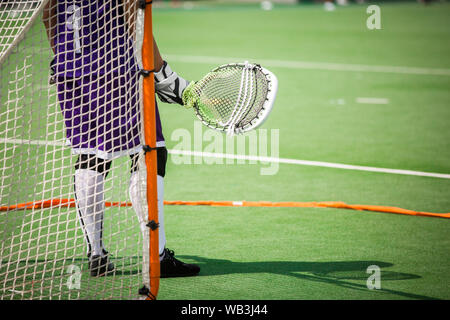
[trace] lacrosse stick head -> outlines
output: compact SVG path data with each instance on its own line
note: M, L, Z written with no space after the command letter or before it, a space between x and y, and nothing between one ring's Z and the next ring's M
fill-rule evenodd
M183 93L183 102L186 107L193 107L198 118L207 126L216 130L226 132L230 135L244 133L260 126L267 118L273 106L276 95L278 84L276 76L271 72L259 65L246 63L236 63L219 66L210 72L199 81L190 83Z

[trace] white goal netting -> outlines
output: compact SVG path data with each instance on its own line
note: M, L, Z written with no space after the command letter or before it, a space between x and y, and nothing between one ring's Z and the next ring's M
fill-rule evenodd
M147 214L143 197L145 186L145 169L142 165L141 136L141 101L136 30L140 17L134 1L110 0L89 1L53 0L0 1L0 282L0 299L133 299L146 279L142 257L148 234L140 233ZM131 203L143 204L132 207Z

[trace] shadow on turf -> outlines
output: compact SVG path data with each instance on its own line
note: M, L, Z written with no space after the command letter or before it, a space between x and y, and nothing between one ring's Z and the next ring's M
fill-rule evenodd
M186 262L199 264L201 268L200 276L209 276L233 274L258 273L269 273L290 276L301 279L318 282L328 283L347 288L364 291L368 290L366 285L366 281L369 276L366 272L367 268L372 265L377 265L381 270L381 281L387 281L408 280L422 278L417 275L384 270L383 269L394 265L391 263L376 261L343 261L321 262L283 261L239 262L234 262L230 260L220 259L213 259L196 256L181 255L177 257ZM431 299L438 300L436 298L387 289L383 287L380 291L400 296L405 298L425 300ZM127 268L124 270L121 265L117 265L115 271L107 276L135 276L141 273L137 270ZM87 262L85 259L72 259L71 263L78 263L81 265ZM18 264L30 268L34 268L34 265L29 265L24 261L19 261ZM363 284L345 281L346 280L358 280L363 281ZM116 257L111 260L114 262L120 261L122 257ZM37 260L37 262L44 262L51 263L52 261ZM83 265L82 272L88 272ZM137 259L137 257L129 257L127 258ZM58 262L64 263L62 259Z
M201 269L200 276L208 276L234 274L257 273L270 273L290 276L311 281L329 283L337 286L359 290L367 291L366 281L370 275L366 271L369 266L376 265L380 267L381 271L381 281L387 281L408 280L422 278L417 275L384 270L382 269L393 266L392 263L377 261L344 261L322 262L283 261L249 262L234 262L229 260L219 259L213 259L196 256L180 256L178 257L183 260L189 260L200 265ZM379 291L394 294L405 298L420 299L436 299L436 298L387 289L382 287ZM363 280L363 284L346 281L344 280Z

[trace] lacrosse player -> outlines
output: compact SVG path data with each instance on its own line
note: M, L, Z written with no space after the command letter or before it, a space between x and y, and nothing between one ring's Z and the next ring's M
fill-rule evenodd
M136 1L122 0L75 1L71 0L50 0L45 8L43 19L54 55L51 65L51 82L55 83L66 130L66 136L74 154L79 156L75 165L74 188L79 221L86 238L90 272L91 276L101 276L115 270L102 241L103 231L103 217L105 212L104 195L104 183L114 159L125 156L131 158L131 174L129 186L129 194L143 233L147 228L146 199L141 196L137 187L140 175L138 161L143 143L140 137L140 108L138 98L139 69L134 57L133 40L129 33L126 13L133 12L129 5L135 5ZM156 108L157 168L157 191L159 219L159 245L161 277L190 276L198 274L200 269L197 265L185 264L174 257L174 252L165 247L166 243L163 208L164 181L167 153L158 108ZM181 95L188 82L177 75L162 58L154 41L155 89L160 100L167 103L181 103Z

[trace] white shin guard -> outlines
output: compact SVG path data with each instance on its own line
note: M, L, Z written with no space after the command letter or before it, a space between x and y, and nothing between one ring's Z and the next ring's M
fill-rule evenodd
M137 216L142 234L143 244L143 281L145 285L149 286L149 243L145 239L149 240L149 227L147 227L148 219L148 208L146 194L146 171L141 169L132 173L130 178L129 193L130 199ZM157 191L158 213L158 218L159 226L158 230L159 236L159 254L163 253L166 242L164 224L163 204L164 194L164 181L163 177L158 175L157 178Z
M104 175L94 170L84 169L77 169L75 173L74 181L75 187L76 205L80 224L85 235L88 247L88 251L92 256L97 255L104 255L105 249L104 251L102 240L104 207L105 209L104 198Z

